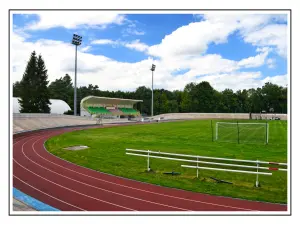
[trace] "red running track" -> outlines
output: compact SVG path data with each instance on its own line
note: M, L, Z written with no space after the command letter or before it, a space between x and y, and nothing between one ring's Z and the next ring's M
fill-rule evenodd
M13 142L13 186L23 192L51 206L63 211L287 211L286 205L259 202L215 196L153 185L110 175L79 166L63 160L49 153L44 146L44 142L50 137L82 128L59 128L61 129L39 131L14 135Z

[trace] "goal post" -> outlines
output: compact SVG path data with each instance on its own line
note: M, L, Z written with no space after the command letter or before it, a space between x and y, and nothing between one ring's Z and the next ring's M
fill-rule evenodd
M269 125L266 121L266 123L256 123L236 122L216 122L215 135L215 141L233 142L242 143L248 142L251 143L263 143L268 144L269 140Z

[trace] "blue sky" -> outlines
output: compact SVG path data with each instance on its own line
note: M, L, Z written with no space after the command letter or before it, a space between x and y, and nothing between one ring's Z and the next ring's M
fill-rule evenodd
M74 47L70 43L74 32L83 36L83 42L79 49L78 62L78 67L80 67L79 84L84 85L91 83L108 90L133 90L141 85L150 86L149 79L149 69L152 63L157 64L155 87L169 89L183 89L187 83L207 80L217 89L221 90L227 88L247 88L260 86L269 81L283 85L287 82L287 41L286 37L287 15L235 14L224 15L212 14L203 14L199 15L187 14L119 14L115 12L62 12L56 13L51 11L34 14L13 14L13 22L12 51L16 52L14 61L13 81L20 80L31 51L35 50L44 57L48 68L50 82L67 73L73 76L74 66Z

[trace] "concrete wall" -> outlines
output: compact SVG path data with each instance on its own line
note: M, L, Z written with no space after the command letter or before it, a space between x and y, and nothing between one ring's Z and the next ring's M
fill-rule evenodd
M16 112L13 116L13 134L18 133L26 131L30 131L42 129L61 127L74 126L97 125L97 119L92 117L85 117L69 115L49 114L36 114L32 113L32 114L27 113L21 114ZM134 121L128 121L128 119L103 119L102 122L103 124L114 123L125 123L136 122Z
M249 113L170 113L166 114L163 114L155 116L152 118L156 119L160 117L164 117L164 119L249 119ZM278 117L282 120L287 120L287 114L275 114L276 118L277 117ZM270 119L275 116L273 114L262 114L262 118L265 119ZM259 114L252 114L252 118L255 119Z

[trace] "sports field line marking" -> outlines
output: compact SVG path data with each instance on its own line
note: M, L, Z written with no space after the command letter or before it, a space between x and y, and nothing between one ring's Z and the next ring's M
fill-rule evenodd
M129 210L133 211L137 211L136 210L126 207L116 204L99 199L82 193L75 191L62 185L58 184L57 183L47 179L39 175L28 169L19 163L17 160L13 159L17 164L26 170L35 175L45 180L58 186L73 192L86 197L102 202L112 205ZM24 148L24 144L28 142L29 140L22 145L22 149ZM30 141L32 139L31 137Z
M29 160L33 163L49 171L58 175L66 178L84 185L89 186L96 189L108 192L125 197L131 198L136 200L143 201L149 203L155 204L167 207L181 210L188 211L192 211L187 209L177 207L164 204L138 198L123 194L112 191L102 188L91 185L84 182L79 181L75 179L71 178L67 176L65 176L47 168L37 163L32 160L25 154L23 150L22 151L23 155ZM39 139L35 141L32 145L32 149L40 158L39 154L37 154L34 147L36 143L37 142L43 138L39 138Z
M248 211L258 211L256 210L239 207L232 206L219 204L208 202L207 202L196 200L189 199L175 196L163 194L155 192L149 191L142 189L132 187L105 180L99 178L84 174L79 172L62 166L47 159L43 157L38 154L40 157L49 162L53 164L68 170L81 175L92 178L96 180L100 180L100 181L112 184L123 187L135 190L144 192L158 195L166 197L178 199L188 201L200 203L210 205L218 206L228 208L243 210ZM83 167L81 166L70 162L53 155L55 157L61 160L66 162L80 167L86 169L88 169L94 172L98 172L85 167ZM44 150L49 154L50 154L45 148L44 144L43 146Z
M126 207L125 207L112 203L96 198L88 195L86 195L82 193L75 191L64 186L56 183L45 178L37 174L23 166L17 161L14 159L13 159L17 164L26 170L35 175L45 180L58 186L68 190L76 193L80 195L82 195L89 198L102 202L113 205L118 207L127 209L133 211L137 211Z
M87 211L81 208L76 206L64 201L57 198L44 192L37 188L29 184L21 179L15 175L12 176L28 186L48 196L58 201L62 202L75 208L79 209L83 211Z

